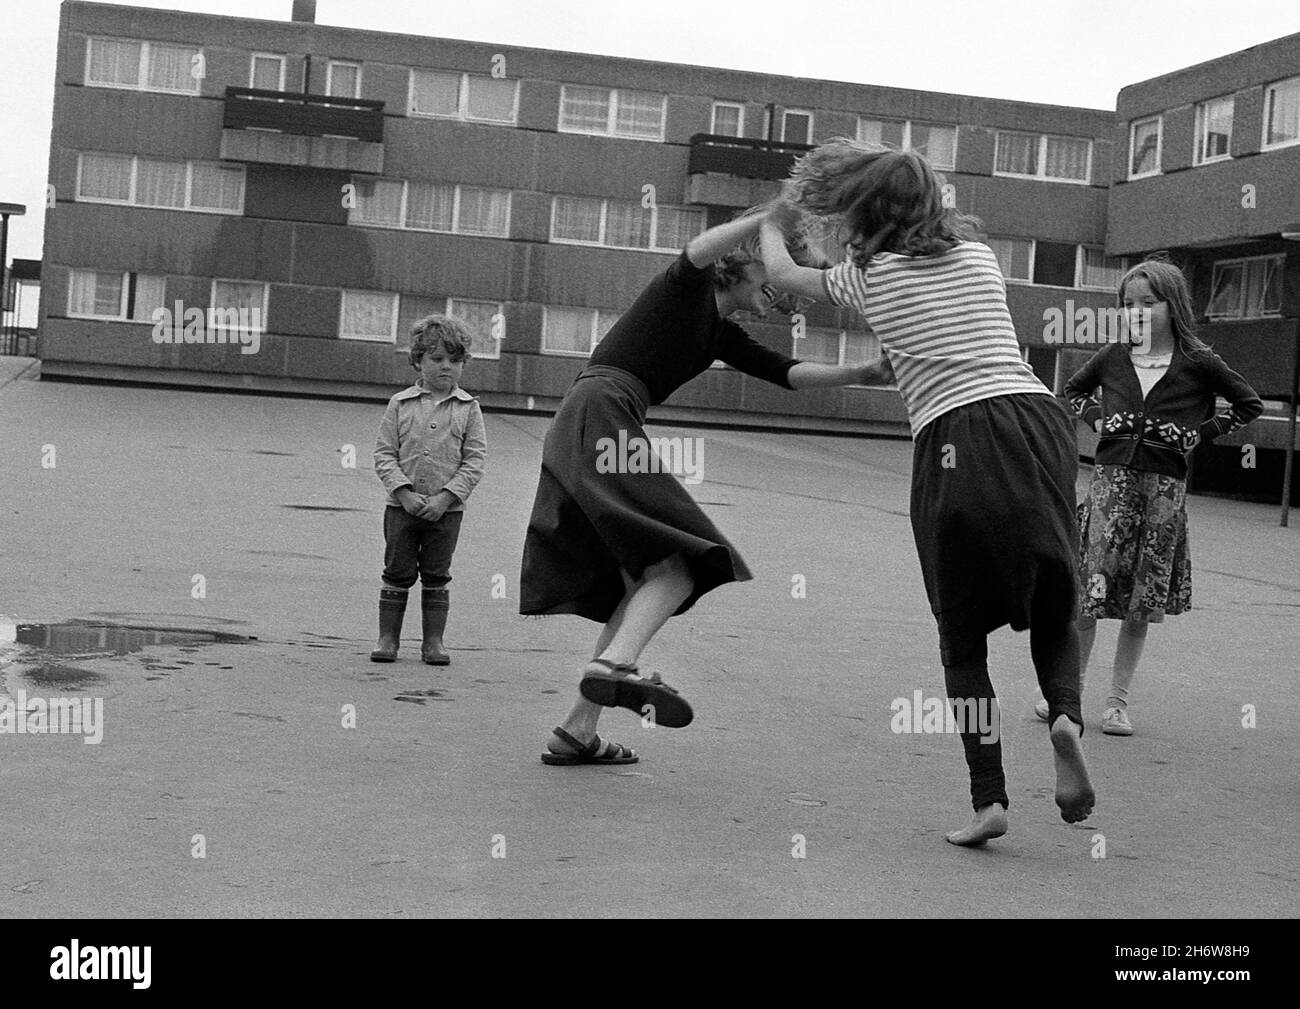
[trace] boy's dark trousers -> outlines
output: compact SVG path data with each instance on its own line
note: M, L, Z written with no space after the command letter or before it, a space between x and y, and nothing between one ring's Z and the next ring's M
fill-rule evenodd
M458 540L463 511L448 511L435 523L409 514L399 506L387 506L384 517L385 559L380 604L380 642L370 658L375 661L394 661L409 590L418 578L423 584L422 601L423 635L422 660L429 664L444 665L450 662L442 644L449 604L450 563Z

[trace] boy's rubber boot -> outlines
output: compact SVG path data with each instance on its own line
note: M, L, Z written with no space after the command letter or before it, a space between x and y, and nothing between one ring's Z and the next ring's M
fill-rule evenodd
M379 610L379 638L376 648L370 653L370 660L376 662L395 662L398 650L401 630L408 599L408 590L389 587L381 588Z
M422 662L432 665L449 665L451 657L444 651L442 638L447 620L449 605L449 590L424 588L422 594L423 640L421 654Z

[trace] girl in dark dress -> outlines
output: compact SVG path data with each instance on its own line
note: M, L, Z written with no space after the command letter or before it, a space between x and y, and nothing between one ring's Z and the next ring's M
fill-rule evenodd
M544 442L540 479L523 551L520 612L527 615L575 614L602 624L591 661L583 668L579 698L563 723L554 730L542 759L549 764L630 763L639 759L629 747L602 741L595 730L603 706L625 707L663 727L684 727L693 717L690 705L658 676L640 677L636 664L644 648L671 616L688 611L702 595L721 584L752 578L743 559L672 474L659 466L607 465L612 445L649 446L644 426L646 411L719 359L741 371L789 389L879 381L871 367L840 367L797 361L757 343L728 316L741 311L763 319L779 299L767 282L756 244L762 213L756 213L709 230L693 239L675 262L652 281L601 342L563 400ZM796 238L792 252L807 261L815 256Z

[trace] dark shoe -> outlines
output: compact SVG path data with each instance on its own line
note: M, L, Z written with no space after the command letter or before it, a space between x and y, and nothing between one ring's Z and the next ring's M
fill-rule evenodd
M626 708L662 727L684 727L693 720L693 712L690 705L656 673L647 678L640 677L634 665L617 664L598 658L592 660L584 671L579 688L583 698L602 706Z
M449 665L451 657L444 651L442 639L447 619L449 606L449 591L445 589L434 589L424 588L422 593L423 642L421 654L422 662L432 665Z
M395 662L398 650L401 630L408 599L408 590L388 587L381 589L379 617L380 629L379 639L376 648L369 654L372 662Z
M560 727L553 730L555 736L572 749L571 753L556 753L549 750L541 755L542 762L549 765L568 766L587 764L625 764L638 762L639 758L632 749L621 744L604 742L597 733L589 743L585 745Z

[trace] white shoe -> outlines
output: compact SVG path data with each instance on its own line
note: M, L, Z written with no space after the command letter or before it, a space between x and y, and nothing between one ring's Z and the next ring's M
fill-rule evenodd
M1134 731L1133 727L1128 718L1125 710L1117 707L1111 707L1104 712L1101 727L1104 734L1124 736L1131 736Z

